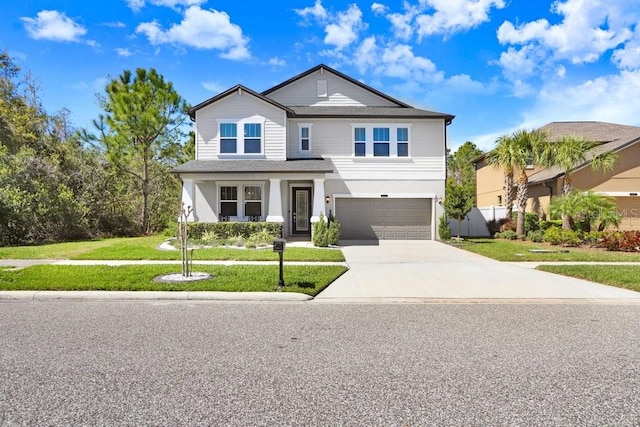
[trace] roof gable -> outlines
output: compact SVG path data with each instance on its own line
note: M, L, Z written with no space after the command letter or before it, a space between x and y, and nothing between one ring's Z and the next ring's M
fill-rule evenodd
M327 72L332 77L337 79L358 90L364 92L363 95L370 99L378 98L378 106L409 108L413 107L377 90L336 70L323 64L321 64L313 68L295 76L263 92L262 95L272 98L276 98L286 91L292 86L301 84L306 79L312 78L314 74L319 77ZM306 103L295 103L286 105L309 105ZM368 106L368 103L363 103L362 106Z
M287 107L282 105L277 102L242 85L237 85L193 107L188 110L189 117L193 122L195 119L195 112L207 106L220 101L230 95L238 93L239 94L246 93L262 101L272 105L288 113L292 113L292 110Z

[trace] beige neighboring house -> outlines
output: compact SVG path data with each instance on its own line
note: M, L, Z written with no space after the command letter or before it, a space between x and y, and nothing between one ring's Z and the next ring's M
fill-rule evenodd
M608 151L617 153L618 159L613 171L604 173L592 171L587 164L578 165L571 173L573 188L585 191L589 190L614 198L622 218L619 229L640 229L640 127L601 122L554 122L541 127L547 134L548 142L559 141L563 136L572 135L581 136L588 140L600 143L592 152L589 157ZM544 217L548 216L550 198L561 194L561 187L564 171L560 168L542 168L531 164L526 170L529 180L527 212L535 212ZM503 206L504 184L503 171L487 164L484 155L475 160L477 185L476 194L478 207ZM515 171L514 175L516 180L521 171Z
M182 181L182 203L193 208L189 220L198 222L241 221L264 221L282 223L285 236L311 237L312 224L332 213L342 225L342 239L437 239L437 219L444 211L439 201L444 197L446 173L446 132L453 115L415 108L322 64L260 93L239 84L189 109L190 118L195 122L196 159L173 169Z

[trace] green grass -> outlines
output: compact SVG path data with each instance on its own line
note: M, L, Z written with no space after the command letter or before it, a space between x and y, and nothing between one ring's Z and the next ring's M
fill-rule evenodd
M630 265L617 265L613 266L607 265L541 265L537 269L544 271L583 279L612 286L629 289L640 293L640 266Z
M60 291L83 290L136 291L226 291L237 292L260 291L268 292L277 290L279 274L278 266L194 266L194 271L211 273L215 276L210 279L187 283L158 283L153 280L158 275L180 272L180 267L175 265L143 265L111 267L107 266L72 266L38 265L19 270L7 271L0 270L0 290L53 290ZM284 266L285 285L283 291L304 293L314 296L347 270L344 266Z
M162 236L149 236L134 238L119 238L91 241L62 243L34 246L10 247L0 248L0 259L67 259L90 260L180 260L179 251L166 251L157 249L158 245L166 239ZM213 248L209 249L195 249L194 254L194 260L225 260L248 261L273 261L278 260L278 254L272 252L271 248L263 249ZM344 257L341 251L336 249L308 248L300 247L287 247L283 258L288 261L315 261L338 262L344 261Z
M547 244L497 239L470 239L462 243L458 243L454 244L456 247L501 261L562 261L581 262L590 261L613 262L640 262L640 254L636 253L614 252L593 249L571 248L564 248L556 246L545 245ZM568 253L556 252L558 253L532 253L528 249L568 250Z

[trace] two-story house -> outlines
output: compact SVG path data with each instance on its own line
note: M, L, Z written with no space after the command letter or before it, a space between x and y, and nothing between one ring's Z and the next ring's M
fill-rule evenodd
M174 169L183 182L182 203L194 207L189 221L209 222L226 221L262 221L283 223L285 236L310 236L313 223L332 213L341 224L343 239L435 239L437 234L436 218L441 215L445 186L446 129L453 119L452 115L414 108L325 65L319 65L261 93L238 85L191 108L188 113L195 124L197 158Z

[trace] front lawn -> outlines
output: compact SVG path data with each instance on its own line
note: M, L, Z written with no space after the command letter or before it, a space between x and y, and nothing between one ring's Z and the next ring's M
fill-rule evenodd
M567 248L540 243L533 243L528 241L524 241L497 239L471 239L458 243L451 243L456 247L501 261L533 261L562 261L579 262L590 261L613 262L640 262L640 253L615 252L607 251L600 249L587 249L571 247ZM558 251L551 253L536 253L529 251L532 249ZM558 252L566 249L568 252Z
M166 238L162 236L149 236L134 238L117 238L91 241L60 243L44 245L0 248L0 259L67 259L90 260L180 260L180 254L178 250L169 251L157 249ZM261 249L250 249L227 248L194 249L194 260L278 261L278 254L272 252L271 248ZM284 257L285 261L314 261L341 262L345 259L341 251L336 249L293 247L286 247Z
M629 289L640 293L640 266L630 265L617 265L613 266L607 265L542 265L537 268L543 271L574 277L617 287Z
M214 274L213 278L196 282L178 283L158 283L153 280L158 275L180 272L180 267L175 265L142 265L113 267L109 266L74 266L39 265L17 270L0 270L0 290L49 290L62 291L85 290L134 291L220 291L243 292L257 291L268 292L277 290L279 271L278 266L259 266L251 265L229 266L210 266L194 265L194 271ZM282 290L289 292L297 292L315 296L346 271L347 267L339 266L284 266L285 285Z

